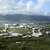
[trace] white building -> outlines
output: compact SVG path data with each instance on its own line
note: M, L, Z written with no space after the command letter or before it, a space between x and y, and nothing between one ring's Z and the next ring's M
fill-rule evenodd
M50 34L50 31L46 31L46 34Z
M5 24L5 29L7 29L9 24Z
M1 33L0 36L7 36L9 34L7 33Z
M13 37L22 36L22 34L18 33L9 32L8 34L9 35L4 37Z
M31 37L31 35L25 35L27 36L23 36L22 38Z
M37 28L32 28L32 34L33 32L32 36L37 37L38 37L43 34L40 32L40 29L36 27Z
M20 43L22 42L16 42L16 44Z

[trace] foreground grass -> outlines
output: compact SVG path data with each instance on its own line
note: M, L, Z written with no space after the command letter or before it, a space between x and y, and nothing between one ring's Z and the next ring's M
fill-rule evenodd
M17 38L0 38L0 50L50 50L50 41L49 40L50 38L47 39L34 39L32 38L33 40L30 39L30 38L27 38L28 40L22 40L19 38L19 40L17 40ZM16 42L20 42L20 43L16 43ZM29 39L30 39L30 40Z

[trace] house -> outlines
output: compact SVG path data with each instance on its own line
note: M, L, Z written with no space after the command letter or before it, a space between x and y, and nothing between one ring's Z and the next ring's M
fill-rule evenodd
M19 25L19 28L25 27L23 25Z
M46 31L46 34L50 34L50 31Z
M48 37L50 37L50 30L46 31L47 38Z
M31 32L26 32L28 33L23 34L22 38L31 37L32 37L31 34Z
M27 36L22 36L22 38L31 37L31 35L25 35Z
M9 34L7 33L1 33L0 36L7 36Z
M16 42L16 44L20 43L19 44L22 42Z
M20 25L15 27L18 28L24 28L22 27L26 28L27 24L18 24Z
M36 28L32 28L32 34L33 32L32 36L37 37L41 36L43 34L39 31L41 30L37 27Z
M5 24L5 31L7 29L9 24Z
M16 24L9 24L8 28L15 28Z
M18 33L10 32L9 31L8 36L4 36L7 37L13 37L22 36L22 34Z

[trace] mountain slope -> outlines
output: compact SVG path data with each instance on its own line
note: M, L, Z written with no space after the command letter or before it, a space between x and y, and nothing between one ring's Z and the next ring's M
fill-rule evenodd
M50 22L50 16L46 16L38 15L24 15L20 14L16 14L14 15L6 15L4 16L0 15L0 23L27 23L40 22Z

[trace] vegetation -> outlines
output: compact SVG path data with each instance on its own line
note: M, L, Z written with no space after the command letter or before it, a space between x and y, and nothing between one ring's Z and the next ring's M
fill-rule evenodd
M30 37L23 38L19 36L17 37L6 38L2 37L4 36L0 37L0 50L50 50L50 34L49 37L46 38L45 32L43 32L45 36L45 38L39 38L41 37L37 38L33 37L28 38ZM15 28L11 29L13 28L9 28L8 27L7 32L11 32L11 31L19 33L28 33L28 32L32 33L32 29L30 28ZM1 28L0 28L1 31L3 29ZM21 43L16 43L16 42L20 42ZM42 31L42 30L41 29L41 31Z
M8 31L11 32L11 31L14 32L19 33L23 33L32 32L32 29L28 28L8 28Z
M27 39L29 40L18 40L15 38L3 38L1 39L0 37L0 50L50 50L50 41L45 39L44 40L40 39L42 40L38 39L37 39L35 40L36 39L33 40L29 39L31 40ZM16 43L16 42L20 42L21 43ZM32 39L33 39L33 38L32 37ZM49 39L50 39L50 38L49 37Z

